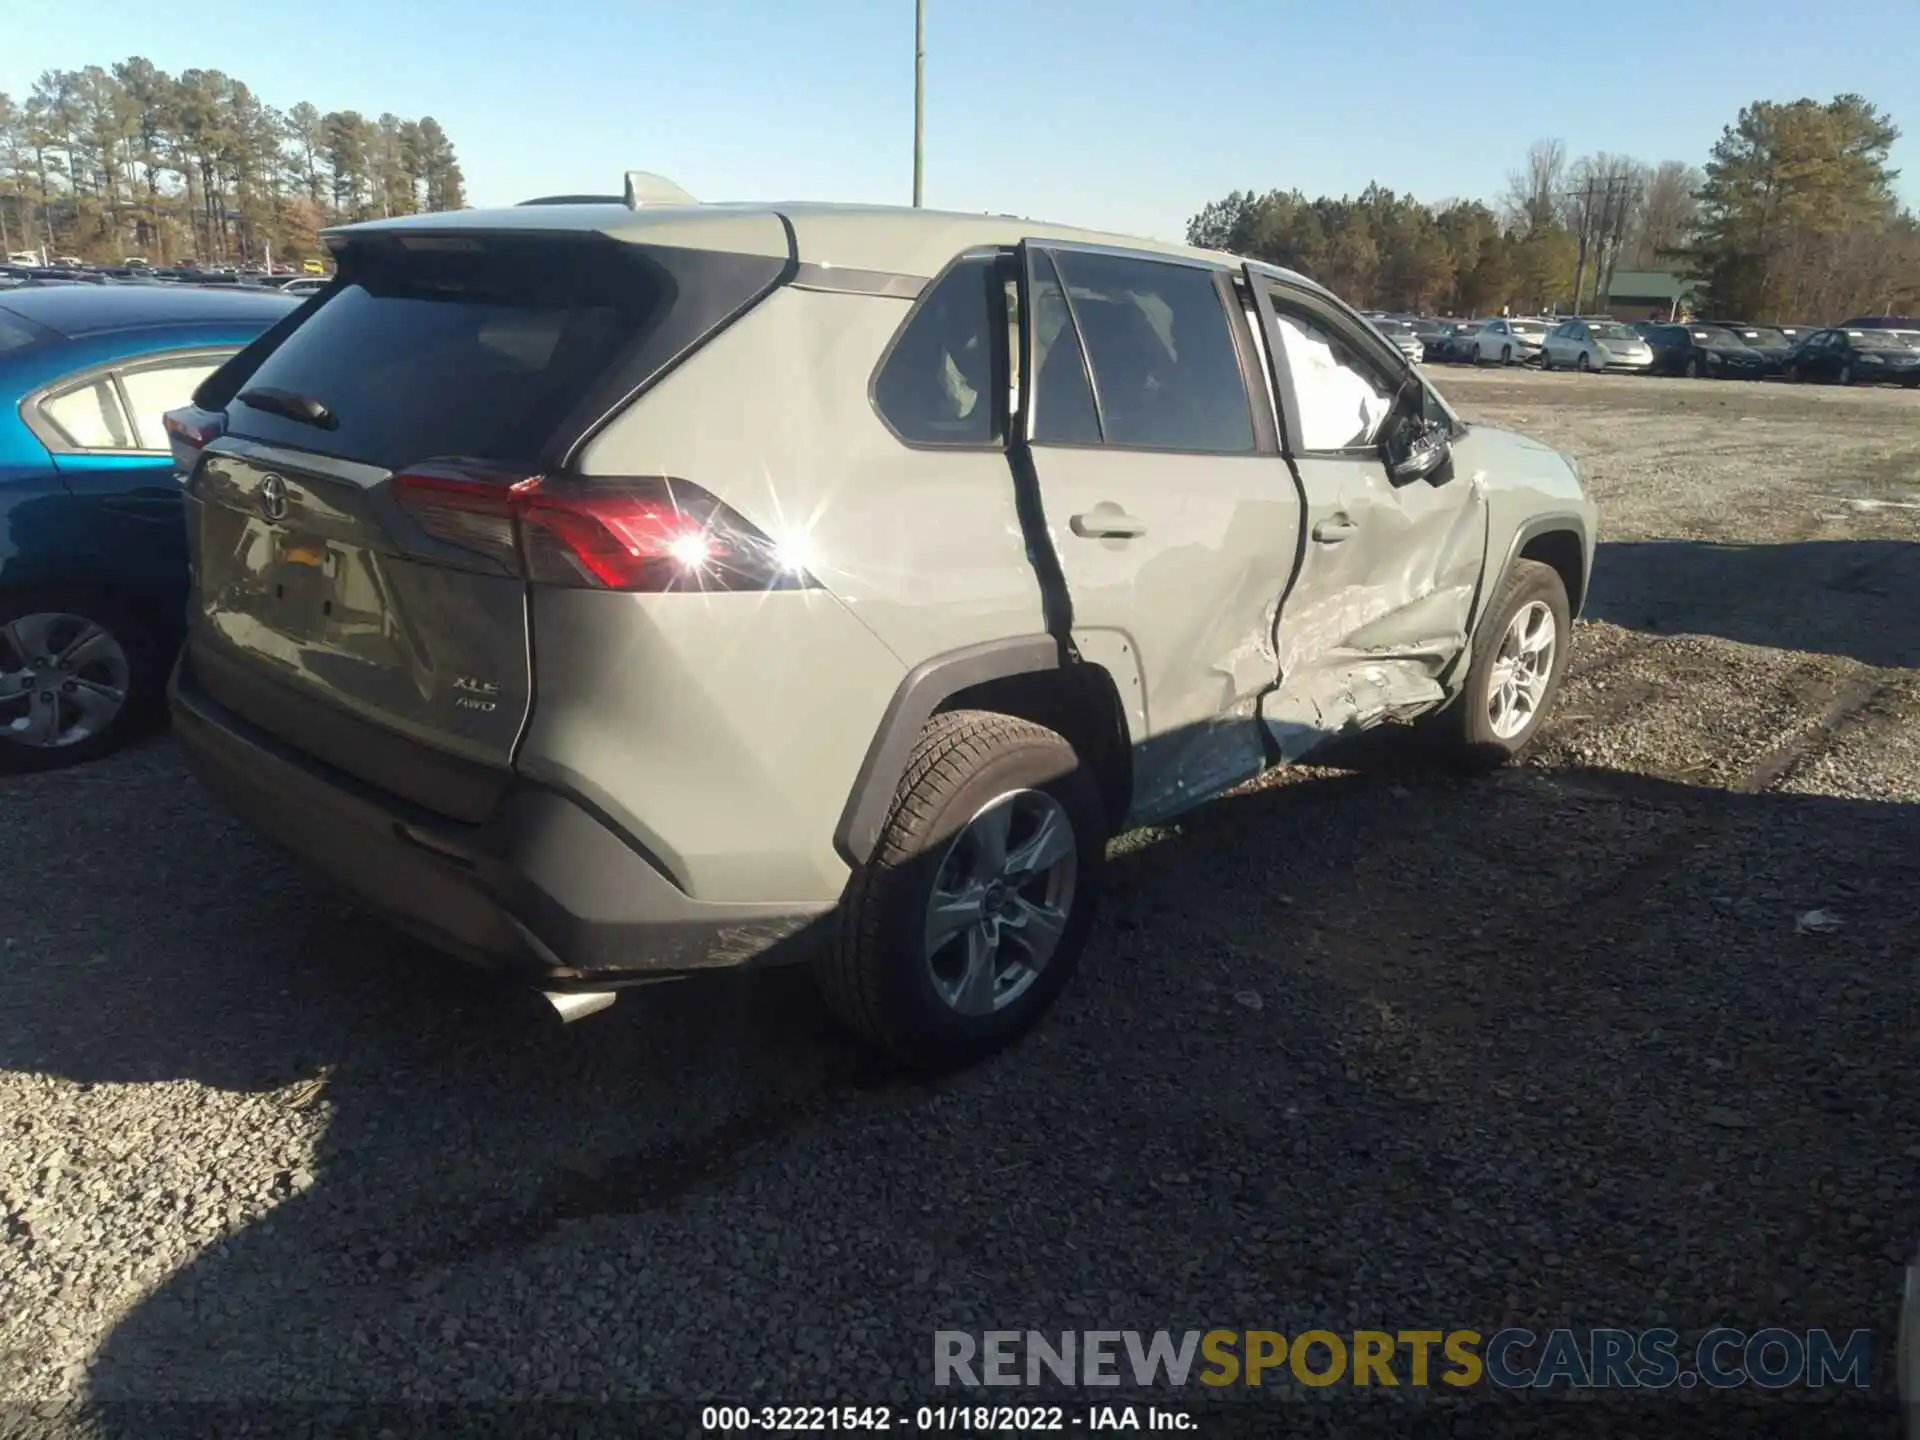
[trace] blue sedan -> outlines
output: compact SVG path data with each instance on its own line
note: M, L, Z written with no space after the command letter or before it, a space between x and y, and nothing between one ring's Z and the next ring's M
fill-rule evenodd
M163 415L186 404L199 382L300 303L270 292L77 285L0 289L0 773L53 768L102 755L161 708L165 679L182 633L189 574L181 498Z

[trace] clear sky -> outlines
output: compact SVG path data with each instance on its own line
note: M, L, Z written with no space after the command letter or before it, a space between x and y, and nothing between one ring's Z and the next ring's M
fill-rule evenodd
M1495 194L1534 137L1560 136L1574 155L1598 149L1698 163L1744 102L1860 91L1910 132L1895 151L1905 199L1920 202L1920 0L1615 0L1599 7L1523 0L1049 0L995 5L926 0L926 203L945 208L1023 214L1177 239L1198 207L1236 187L1353 193L1373 179L1426 200ZM510 203L542 192L617 192L625 168L658 170L703 199L800 198L907 203L911 188L913 0L706 0L678 5L606 0L200 0L186 8L0 0L0 88L20 98L40 72L145 55L165 69L219 68L247 82L270 104L436 116L455 142L474 204Z

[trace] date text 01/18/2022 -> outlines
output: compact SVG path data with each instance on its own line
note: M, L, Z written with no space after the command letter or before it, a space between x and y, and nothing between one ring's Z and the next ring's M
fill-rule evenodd
M702 1431L784 1434L834 1432L967 1433L1029 1433L1087 1431L1135 1431L1192 1432L1197 1428L1193 1417L1184 1411L1126 1404L1080 1406L943 1404L896 1410L889 1406L711 1405L701 1409Z

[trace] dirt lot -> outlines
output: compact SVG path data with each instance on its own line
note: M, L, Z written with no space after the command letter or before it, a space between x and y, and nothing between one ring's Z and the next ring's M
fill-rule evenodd
M935 1328L1465 1327L1873 1328L1880 1396L1859 1413L1676 1390L1602 1406L1497 1393L1434 1403L1418 1419L1449 1433L1537 1433L1548 1405L1558 1433L1718 1433L1897 1434L1887 1389L1901 1263L1920 1239L1913 990L1920 937L1920 395L1446 370L1440 384L1474 418L1527 430L1582 457L1605 520L1593 601L1552 730L1527 766L1479 783L1407 773L1300 772L1129 846L1083 975L1041 1033L992 1065L935 1087L870 1073L827 1028L802 976L668 987L559 1034L531 998L482 988L322 891L203 802L164 741L85 771L9 784L0 912L0 1399L483 1402L518 1395L669 1402L647 1424L687 1426L686 1396L861 1402L923 1398ZM1264 1393L1302 1426L1407 1430L1406 1393L1373 1402L1287 1383ZM212 1411L69 1414L117 1434L208 1433ZM1214 1401L1201 1434L1248 1430L1249 1407ZM1798 933L1796 918L1820 909L1840 922L1830 933Z

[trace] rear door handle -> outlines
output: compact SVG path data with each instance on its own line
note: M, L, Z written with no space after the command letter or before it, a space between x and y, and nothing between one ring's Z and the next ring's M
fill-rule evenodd
M1358 526L1344 516L1338 516L1323 521L1314 527L1312 535L1316 542L1329 545L1341 543L1357 532Z
M1134 538L1146 534L1145 522L1130 515L1109 502L1102 502L1091 510L1071 516L1069 523L1074 534L1084 538Z

